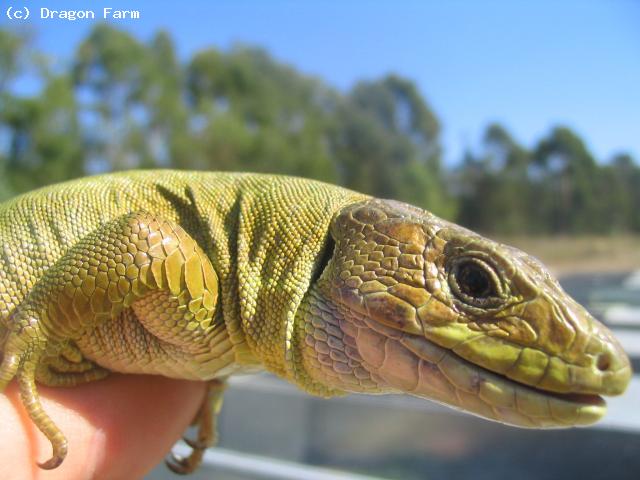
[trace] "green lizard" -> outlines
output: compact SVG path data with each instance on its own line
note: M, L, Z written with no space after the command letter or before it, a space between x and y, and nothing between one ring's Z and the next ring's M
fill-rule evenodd
M509 425L540 428L591 424L603 416L606 407L599 395L622 394L632 376L629 360L609 331L572 300L537 260L516 249L489 240L417 208L395 201L381 200L327 184L284 176L170 171L142 171L91 177L38 190L0 204L0 335L3 357L0 367L0 390L17 377L22 401L31 419L52 443L53 455L39 466L48 470L61 464L68 449L65 437L41 407L36 385L71 386L105 377L110 371L159 374L170 377L210 381L209 395L196 420L200 428L190 457L170 461L171 468L182 473L192 471L215 436L214 419L220 407L225 379L234 374L265 368L313 394L329 397L350 392L377 394L401 392L433 400Z

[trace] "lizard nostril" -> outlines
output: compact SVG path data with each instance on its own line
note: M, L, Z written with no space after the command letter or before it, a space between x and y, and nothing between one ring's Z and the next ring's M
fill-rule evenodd
M603 353L599 355L598 354L597 361L596 365L599 371L606 371L610 368L611 364L611 358L609 353Z

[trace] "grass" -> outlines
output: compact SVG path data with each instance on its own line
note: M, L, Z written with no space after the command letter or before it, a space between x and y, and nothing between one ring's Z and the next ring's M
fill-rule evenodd
M640 235L620 235L618 236L582 236L532 237L520 236L497 238L500 242L512 245L535 256L548 266L554 274L564 274L590 272L626 272L640 269Z

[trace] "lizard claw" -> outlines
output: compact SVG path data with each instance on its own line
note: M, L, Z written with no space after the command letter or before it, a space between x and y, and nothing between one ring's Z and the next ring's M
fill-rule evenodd
M51 470L57 468L62 463L66 456L66 444L63 451L55 453L50 459L45 462L37 462L38 467L44 470Z
M50 439L52 445L53 451L51 458L44 462L37 462L37 465L44 470L51 470L60 466L66 457L68 449L68 443L65 437L60 433L54 432L54 435Z
M206 443L200 440L194 440L189 438L185 436L184 438L183 436L183 441L190 447L195 450L203 450L207 448L208 446Z
M177 455L171 452L169 459L165 460L166 466L172 471L177 474L186 474L185 467L185 458Z
M168 468L176 474L185 475L191 473L197 469L202 462L203 450L201 449L194 449L188 457L182 457L175 454L171 453L170 458L165 461Z
M193 472L197 468L199 467L202 460L202 450L195 450L187 457L182 457L172 453L170 458L164 462L173 473L177 473L179 475L186 475Z

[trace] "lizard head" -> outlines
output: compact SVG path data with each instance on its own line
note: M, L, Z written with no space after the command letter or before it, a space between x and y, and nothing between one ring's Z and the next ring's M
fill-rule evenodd
M403 392L430 399L500 422L527 427L556 427L591 424L601 418L607 409L600 395L619 395L625 390L632 374L628 357L609 331L566 293L538 260L517 249L492 241L417 208L395 201L369 200L344 207L332 220L329 243L332 254L301 305L298 340L304 369L313 385L339 390L374 393Z

